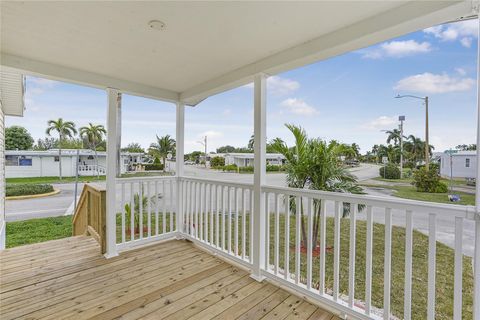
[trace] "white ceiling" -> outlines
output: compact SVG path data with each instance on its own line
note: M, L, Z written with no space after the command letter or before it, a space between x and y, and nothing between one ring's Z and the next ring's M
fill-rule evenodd
M247 79L256 72L278 72L349 50L383 40L389 36L408 31L419 26L418 19L425 18L422 24L444 21L439 19L454 18L472 11L470 1L424 1L417 3L401 1L336 1L302 2L140 2L135 1L117 2L53 2L45 1L17 2L1 1L1 42L2 64L45 76L99 86L110 86L137 94L170 100L182 99L194 103L203 98ZM147 24L156 18L167 24L164 31L150 29ZM376 35L356 44L361 35ZM311 55L322 51L325 55Z

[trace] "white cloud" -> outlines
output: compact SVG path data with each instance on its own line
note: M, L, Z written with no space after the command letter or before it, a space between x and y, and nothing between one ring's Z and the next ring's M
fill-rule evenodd
M385 57L393 57L398 58L402 57L409 56L421 53L427 53L432 50L431 46L429 42L422 42L420 43L414 40L408 40L404 41L392 41L384 43L377 47L373 49L365 51L363 57L371 59L377 59Z
M446 74L434 74L426 72L428 73L418 74L404 78L397 82L394 88L395 90L416 92L428 94L455 92L470 90L475 84L475 80L471 78L459 77L452 77Z
M442 41L454 41L459 40L462 45L466 47L470 47L472 43L473 39L478 37L478 23L476 19L474 20L470 20L464 21L443 25L436 26L422 30L427 34L432 35Z
M304 101L304 100L296 98L290 98L281 102L281 106L284 107L291 113L299 115L305 115L305 116L317 114L318 112L315 108Z
M300 83L294 80L289 79L278 76L272 76L267 79L267 90L272 93L276 95L280 95L281 96L290 94L294 92L300 88ZM244 86L248 88L253 88L253 83L250 83Z
M224 109L222 113L224 116L228 116L231 115L232 111L231 109Z
M211 139L216 138L223 137L223 132L211 130L203 132L199 136L199 138L202 138L206 136L209 137L206 139Z
M465 76L467 72L466 71L465 69L461 68L455 68L455 70L459 75L464 76Z
M386 129L390 129L393 125L397 123L397 117L383 116L377 117L379 118L374 119L363 126L363 128L368 129L377 130Z

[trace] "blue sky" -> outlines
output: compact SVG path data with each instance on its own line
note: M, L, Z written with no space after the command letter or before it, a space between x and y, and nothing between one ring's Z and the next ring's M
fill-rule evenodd
M459 144L474 143L476 130L476 74L478 21L473 20L464 22L434 27L394 39L390 41L336 57L271 77L268 81L267 112L267 135L269 139L280 137L289 143L293 141L283 124L291 123L303 126L311 137L320 137L328 140L335 139L347 143L358 143L363 153L370 149L373 144L385 143L385 134L380 130L396 128L398 115L406 115L405 134L413 134L424 138L424 107L419 99L393 99L397 93L403 94L428 95L430 99L430 140L438 152ZM43 137L47 120L60 117L74 121L79 128L89 122L106 124L106 93L101 90L42 79L27 77L26 110L24 118L7 117L6 125L21 125L26 127L35 139ZM223 145L245 146L253 130L253 90L250 84L209 98L193 108L188 107L186 111L185 147L187 152L203 149L198 142L204 135L208 136L210 152ZM173 104L132 96L124 95L122 114L122 146L132 142L139 142L145 147L155 140L155 134L175 136L175 109Z

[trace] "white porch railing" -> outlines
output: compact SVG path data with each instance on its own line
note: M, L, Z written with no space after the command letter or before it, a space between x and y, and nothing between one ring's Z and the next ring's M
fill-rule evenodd
M139 207L136 214L142 232L135 234L133 223L123 209L119 215L120 248L148 241L182 236L223 257L252 269L253 246L264 246L265 250L263 276L317 302L327 308L361 319L390 319L392 315L406 319L419 318L434 319L440 303L453 305L452 317L459 320L466 316L465 310L472 310L471 294L473 279L471 260L475 246L474 207L365 196L266 186L261 189L265 202L265 236L260 243L253 243L253 185L195 178L156 177L133 179L117 179L117 190L122 208L135 202L134 196L160 199L160 201L148 201L145 208ZM437 259L442 259L442 265L451 261L451 275L437 269ZM175 229L176 209L177 204L182 208L180 230ZM424 297L425 302L411 301L414 295ZM441 256L446 251L453 253L449 257ZM182 196L176 203L177 189ZM465 278L469 281L465 287Z
M102 166L93 164L88 164L84 165L79 165L78 167L78 171L79 175L105 175L106 173L106 168Z
M117 248L120 250L149 242L168 238L176 235L176 189L177 179L170 176L168 177L152 177L130 178L122 178L116 179L117 210Z

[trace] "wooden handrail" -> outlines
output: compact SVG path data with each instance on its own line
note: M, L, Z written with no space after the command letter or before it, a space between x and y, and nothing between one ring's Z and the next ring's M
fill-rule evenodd
M87 234L93 237L100 245L102 254L106 252L106 189L104 186L97 184L85 184L83 189L74 214L72 223L73 227L73 234L74 236Z

